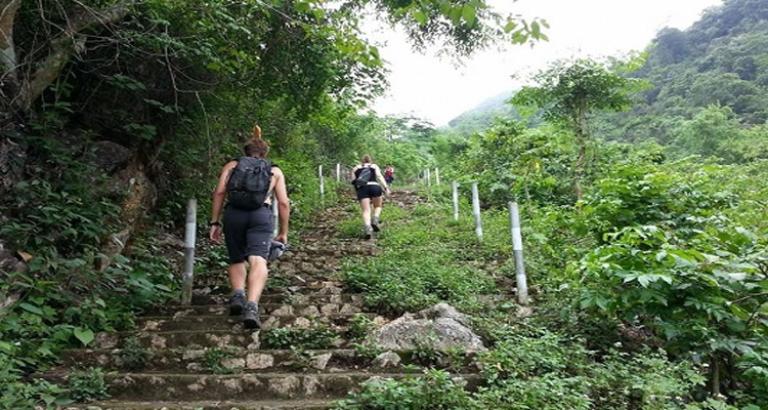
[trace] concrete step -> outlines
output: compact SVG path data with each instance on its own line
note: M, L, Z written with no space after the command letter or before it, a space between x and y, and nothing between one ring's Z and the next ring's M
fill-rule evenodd
M192 315L188 316L150 316L140 317L136 322L136 330L144 332L150 332L184 330L198 330L202 331L221 330L244 331L241 316L209 315ZM319 312L316 308L307 310L307 315L285 314L287 315L263 314L259 316L262 324L262 329L273 329L278 327L298 325L303 323L302 327L318 324L325 324L331 326L346 326L355 315L363 315L372 319L377 316L374 314L349 311L342 313L338 311L330 312ZM337 310L339 305L326 305L335 306Z
M325 410L333 407L333 400L267 400L245 401L125 401L110 400L83 405L66 407L65 410L155 410L159 409L168 410L212 410L216 409L239 410Z
M309 374L305 372L282 372L280 373L250 373L221 375L209 374L157 373L108 373L105 377L108 384L108 391L112 400L132 400L139 399L149 401L174 401L182 398L186 401L195 401L218 400L225 397L229 400L250 400L257 398L262 400L301 399L340 399L352 391L357 391L360 384L374 377L400 379L407 377L419 377L419 375L400 373L373 374L368 372L348 372ZM461 374L454 377L467 381L467 388L475 389L481 380L478 374ZM49 373L46 378L55 382L64 382L68 373Z
M211 366L234 371L250 372L306 370L310 372L320 371L334 371L367 369L371 372L397 371L402 372L418 371L418 361L414 356L414 352L398 352L402 360L399 365L385 369L374 368L372 364L373 358L369 355L360 353L353 349L311 349L300 351L285 349L253 349L238 347L227 347L214 350L203 348L183 348L156 350L148 349L144 351L146 358L142 368L130 369L130 359L136 351L117 349L71 349L63 353L63 367L99 367L109 370L129 370L204 373L212 372ZM472 372L478 370L472 354L467 354L457 357L443 357L434 367ZM221 358L212 358L214 354L223 354Z

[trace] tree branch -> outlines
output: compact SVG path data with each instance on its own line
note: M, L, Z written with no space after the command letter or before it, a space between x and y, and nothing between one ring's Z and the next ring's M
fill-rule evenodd
M17 63L17 58L16 51L13 39L13 33L15 18L20 7L21 0L0 0L0 66L2 71L0 71L0 91L9 86L16 89L18 78L16 73ZM14 92L16 90L8 90Z
M84 42L75 38L78 34L97 25L107 25L118 21L125 17L134 1L129 0L102 10L84 9L68 20L65 30L51 41L50 46L51 50L46 58L38 64L38 69L33 73L25 84L18 101L18 108L24 111L28 111L32 104L56 79L74 54L84 47Z

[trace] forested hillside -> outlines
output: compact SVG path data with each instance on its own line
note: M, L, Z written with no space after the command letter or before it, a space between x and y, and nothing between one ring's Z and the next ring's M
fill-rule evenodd
M766 149L764 139L753 137L754 133L765 134L763 126L768 118L768 17L768 0L726 0L723 5L707 11L702 18L686 30L668 28L660 31L648 50L645 65L630 75L649 81L648 89L639 95L633 108L625 113L606 117L600 128L607 138L628 141L654 140L664 144L676 145L706 155L717 149L718 139L729 139L728 144L737 145L732 149L747 155L765 155ZM740 138L713 135L709 150L695 148L695 143L685 136L686 130L703 123L734 132L741 128L750 135Z

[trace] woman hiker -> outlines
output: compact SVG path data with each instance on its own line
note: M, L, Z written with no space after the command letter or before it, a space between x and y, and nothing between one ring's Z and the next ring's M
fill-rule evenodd
M270 257L270 251L277 254L276 249L283 249L287 241L290 206L283 172L266 159L269 149L268 143L262 138L260 126L256 125L253 130L253 137L244 147L245 156L227 163L222 169L217 186L213 194L212 213L210 224L210 240L220 244L222 235L222 224L229 261L228 274L233 293L229 301L229 315L243 314L244 326L248 328L260 328L258 303L267 280L268 273L267 262ZM279 217L279 232L272 241L274 226L271 209L272 193L277 202ZM246 272L246 261L249 267ZM223 207L226 198L227 205Z
M370 155L365 155L362 159L362 163L358 165L352 170L353 178L353 185L355 186L357 198L360 204L364 226L364 233L365 239L370 239L374 231L378 233L383 203L383 193L386 192L388 196L390 191L379 166L373 163Z

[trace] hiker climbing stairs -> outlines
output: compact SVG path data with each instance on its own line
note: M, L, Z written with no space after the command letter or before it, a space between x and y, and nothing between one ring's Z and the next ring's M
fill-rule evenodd
M326 409L373 377L397 379L421 374L421 367L410 365L407 354L402 357L366 351L359 345L363 323L375 328L384 325L389 319L365 310L363 294L350 292L344 288L339 275L343 259L350 256L369 256L378 253L376 242L343 237L338 230L339 221L352 216L349 207L335 206L318 216L309 231L303 233L289 252L271 267L269 282L260 303L262 329L255 331L245 330L239 318L227 316L226 272L218 272L221 292L208 292L216 286L197 289L191 306L171 305L160 308L136 320L136 330L99 334L90 348L69 350L65 353L62 365L47 376L62 381L75 368L99 367L104 369L110 398L100 402L72 406L72 408L107 409L202 409L215 408L238 409ZM390 206L407 207L420 200L417 195L405 192L396 194ZM471 387L480 379L468 367L457 373Z

